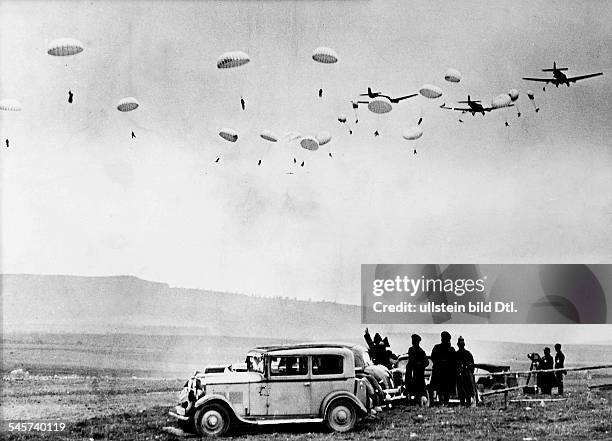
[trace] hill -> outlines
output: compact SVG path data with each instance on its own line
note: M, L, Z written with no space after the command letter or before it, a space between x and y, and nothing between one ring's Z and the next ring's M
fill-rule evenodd
M234 336L252 336L291 339L331 339L354 338L362 333L359 307L328 302L312 302L281 298L264 298L232 293L171 287L167 284L147 281L131 276L93 277L50 275L9 274L0 276L3 304L3 332L83 332L98 333L129 332L159 334L171 333Z

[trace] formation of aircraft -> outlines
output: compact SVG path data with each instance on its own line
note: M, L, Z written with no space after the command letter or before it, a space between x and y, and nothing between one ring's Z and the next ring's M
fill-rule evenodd
M603 72L595 73L572 77L567 77L563 72L569 69L565 67L557 67L556 62L554 62L552 68L542 69L542 72L552 72L552 78L543 78L523 77L522 79L527 81L542 82L546 84L552 83L557 87L561 84L565 84L568 88L571 83L586 79L603 75ZM545 85L543 89L545 92Z

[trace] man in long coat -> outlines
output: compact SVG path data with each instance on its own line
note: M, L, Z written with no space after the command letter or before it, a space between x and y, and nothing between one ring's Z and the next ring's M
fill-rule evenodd
M429 365L429 361L425 352L420 346L421 337L414 333L411 338L412 340L412 345L408 351L408 362L406 368L405 381L407 402L410 402L413 396L417 403L421 403L421 397L427 397L425 382L425 368Z
M431 358L433 362L431 384L433 389L437 392L440 402L445 405L449 402L450 396L454 394L455 390L456 364L455 355L455 350L451 344L451 335L446 331L441 332L441 343L435 345L431 353Z
M462 336L460 336L457 343L458 349L456 352L457 378L457 392L461 405L470 406L472 398L476 396L476 387L474 377L474 360L472 355L469 351L465 349L465 342Z

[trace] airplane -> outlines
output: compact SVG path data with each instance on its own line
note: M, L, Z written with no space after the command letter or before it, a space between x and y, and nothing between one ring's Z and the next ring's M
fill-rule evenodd
M468 104L468 108L450 107L446 107L445 103L440 106L440 108L451 110L460 111L463 113L471 113L474 117L476 113L480 113L484 116L486 111L487 112L498 109L498 107L485 107L481 104L481 100L472 100L469 94L467 100L468 101L458 101L458 103ZM512 103L505 107L510 107L514 106Z
M561 84L566 84L569 88L570 83L574 83L581 80L598 76L603 75L603 72L596 73L573 77L568 77L562 72L568 70L568 68L558 68L554 61L552 69L542 69L543 72L552 72L553 78L542 78L522 77L523 80L548 83L552 83L557 87ZM545 85L543 89L545 92Z
M414 97L418 95L418 93L400 97L392 98L390 96L386 95L381 92L373 92L371 88L372 87L368 87L368 92L363 94L358 95L361 96L366 96L372 99L378 97L384 97L390 100L391 103L395 103L395 104L402 100ZM356 103L366 104L369 102L367 101L357 101Z

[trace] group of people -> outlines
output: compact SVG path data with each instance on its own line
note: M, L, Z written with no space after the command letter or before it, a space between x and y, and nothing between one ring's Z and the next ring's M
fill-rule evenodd
M564 369L565 357L561 349L561 344L557 343L554 347L556 352L553 360L549 346L544 348L544 355L540 357L531 357L532 363L538 371L545 371L537 373L537 384L542 394L551 395L553 387L557 387L559 395L563 395L564 391L563 378L566 374L566 370L548 371L554 369Z
M458 338L456 350L451 343L451 335L445 330L441 335L441 342L432 349L430 358L420 346L421 337L414 333L411 338L413 344L409 349L405 375L403 379L405 387L407 401L411 403L426 404L428 397L425 380L425 370L429 365L429 357L432 362L432 371L430 385L430 389L435 395L440 403L444 405L448 404L450 397L456 393L462 405L470 406L473 399L477 397L474 376L474 360L472 354L465 347L465 341L463 337ZM372 339L367 328L364 337L368 346L370 356L374 364L379 364L391 369L399 358L389 349L390 345L387 338L382 338L377 332Z

